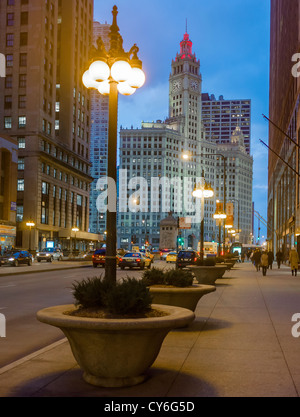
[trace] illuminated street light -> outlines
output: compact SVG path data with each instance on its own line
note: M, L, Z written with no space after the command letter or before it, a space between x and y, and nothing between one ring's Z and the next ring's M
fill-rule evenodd
M203 262L204 254L204 210L205 198L212 198L214 195L214 191L211 186L210 184L206 183L204 176L204 172L202 172L202 175L201 184L195 187L194 191L192 193L193 197L201 199L201 218L200 239L200 257Z
M26 223L26 226L30 228L29 235L29 253L31 250L31 231L32 227L35 227L35 223L32 221L30 221Z
M139 49L135 43L128 53L123 50L123 40L119 32L119 28L117 22L118 9L115 5L112 12L113 16L113 22L110 28L110 49L106 50L105 45L100 37L97 42L97 48L93 47L93 61L83 75L82 81L86 88L98 90L100 94L109 96L109 116L108 139L107 172L107 177L117 183L117 151L118 117L118 94L127 95L132 95L138 89L144 85L146 78L142 68L142 63L137 56ZM117 204L115 200L114 209L107 210L107 239L105 269L105 278L111 282L116 283L117 260L116 261L117 249Z

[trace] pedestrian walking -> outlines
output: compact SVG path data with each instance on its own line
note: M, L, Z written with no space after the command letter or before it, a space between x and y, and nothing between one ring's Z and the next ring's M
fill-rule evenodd
M269 260L268 253L265 251L264 251L261 256L261 260L260 263L262 268L262 272L263 276L266 276L266 274L269 264Z
M290 265L292 273L293 276L297 276L297 274L299 263L299 256L297 250L294 248L296 247L292 247L290 251L289 258Z
M256 249L253 254L252 261L253 259L254 266L255 266L257 271L261 270L260 269L261 259L261 253L259 249Z
M279 250L276 254L276 262L277 260L278 269L280 269L281 264L283 260L283 254L281 250Z
M269 267L272 271L272 267L274 260L274 256L273 251L269 250L271 251L268 251L268 269Z

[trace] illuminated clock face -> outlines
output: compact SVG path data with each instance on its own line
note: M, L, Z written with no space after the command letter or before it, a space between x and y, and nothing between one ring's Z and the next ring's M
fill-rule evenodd
M198 83L196 81L192 81L190 85L193 90L197 90L198 86Z
M178 79L177 81L174 81L173 84L173 90L176 90L180 89L181 85L181 83Z

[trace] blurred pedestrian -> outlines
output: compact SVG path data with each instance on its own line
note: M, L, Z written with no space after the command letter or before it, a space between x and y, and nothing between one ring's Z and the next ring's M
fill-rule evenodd
M269 250L271 251L268 251L268 269L269 267L272 271L272 267L274 260L274 256L273 251Z
M266 276L266 274L269 264L269 257L267 252L265 251L264 251L261 256L261 261L260 261L262 269L262 272L263 276Z
M252 261L253 259L253 263L256 268L257 271L261 270L260 269L261 257L261 253L259 249L256 249L253 254Z
M294 248L296 247L292 247L290 251L289 258L290 265L292 273L293 276L297 276L297 273L299 265L299 256L297 250Z
M276 259L278 267L279 270L281 265L281 264L283 260L283 254L281 250L278 250L277 254L276 252Z

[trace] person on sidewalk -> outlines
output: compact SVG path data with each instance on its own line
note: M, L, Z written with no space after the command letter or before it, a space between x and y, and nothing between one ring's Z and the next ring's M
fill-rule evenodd
M272 270L272 266L274 261L274 256L273 251L269 250L271 251L268 251L268 268Z
M283 260L283 254L281 250L278 250L277 254L276 252L276 259L278 267L279 270L281 265L281 264Z
M259 249L256 249L254 252L252 259L257 271L261 270L260 269L261 257L261 253Z
M296 247L292 247L290 251L289 258L290 265L292 273L293 276L297 276L297 274L299 263L299 256L297 250L294 248Z
M261 256L261 261L260 261L262 269L262 272L263 276L266 276L266 274L269 264L269 260L268 253L265 251L264 251Z

